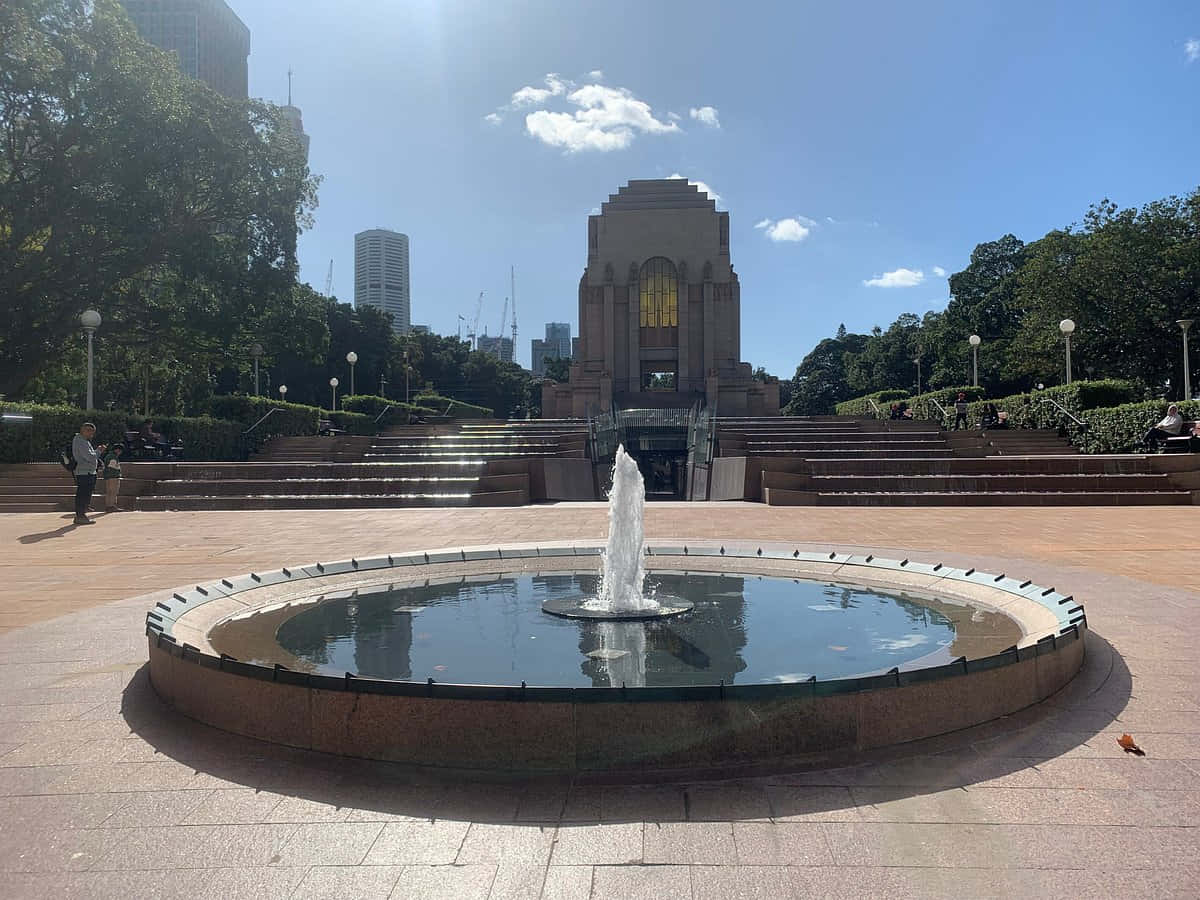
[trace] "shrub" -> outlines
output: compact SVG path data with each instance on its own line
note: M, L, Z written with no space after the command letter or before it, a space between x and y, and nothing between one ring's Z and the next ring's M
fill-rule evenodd
M242 395L215 396L208 401L207 412L214 417L243 423L244 428L250 428L272 409L279 409L254 430L252 438L259 443L273 436L317 435L320 410L316 407L281 402L270 398Z
M74 407L16 403L4 405L6 411L30 415L33 419L31 425L13 425L0 428L0 461L16 463L53 461L63 446L69 443L81 423L91 420L97 427L96 443L113 444L123 442L126 431L137 431L145 420L143 416L123 411L82 410ZM245 457L247 445L242 439L243 428L240 423L208 417L181 417L153 416L156 429L168 439L182 441L185 458L199 460L237 460Z
M435 409L425 406L392 401L373 395L356 395L346 397L343 402L345 410L367 415L374 424L378 418L376 429L398 424L406 424L417 416L432 416L441 414ZM386 410L387 414L378 419Z
M959 386L939 389L911 397L907 401L915 419L942 421L950 425L954 418L954 406L959 392L964 393L969 403L980 401L986 394L983 388L971 386ZM945 411L945 417L935 404L935 399ZM969 411L968 416L972 415Z
M1141 439L1150 428L1165 415L1168 401L1146 401L1088 410L1085 418L1088 424L1086 431L1074 426L1072 440L1086 453L1119 453L1140 450ZM1200 399L1178 403L1182 417L1190 422L1200 419Z
M836 404L835 409L836 414L840 416L875 417L876 413L870 401L874 401L880 409L882 414L886 416L886 411L891 402L909 398L909 392L905 390L889 389L879 391Z
M1135 382L1113 379L1090 382L1082 381L1034 392L1009 396L990 401L995 404L997 411L1006 411L1009 426L1017 428L1052 428L1064 430L1075 444L1075 437L1081 429L1070 416L1087 419L1082 413L1095 408L1128 404L1138 398L1139 390ZM970 423L978 423L987 404L981 401L972 403L968 414ZM1065 408L1071 415L1064 413L1058 406Z
M492 418L494 414L493 409L431 394L421 394L415 398L416 403L423 407L434 410L434 415L464 418Z
M321 418L330 421L333 426L340 429L351 435L365 435L372 436L376 435L378 430L374 422L375 417L357 412L340 410L335 412L322 410Z

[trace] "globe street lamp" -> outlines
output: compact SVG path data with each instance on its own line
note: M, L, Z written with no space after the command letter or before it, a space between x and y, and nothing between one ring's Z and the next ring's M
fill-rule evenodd
M90 309L82 313L80 321L87 335L87 374L86 407L90 411L94 406L94 370L93 343L94 335L102 321L102 317L97 311Z
M1184 378L1183 399L1185 402L1191 400L1191 380L1189 360L1188 330L1195 321L1191 319L1177 320L1177 324L1181 327L1183 334L1183 370Z
M346 354L346 360L350 367L350 391L349 393L352 397L355 393L355 365L358 360L357 352L351 351Z
M286 396L288 389L286 384L281 384L278 389L279 395L280 393L281 402L286 402Z
M1065 319L1060 322L1059 328L1065 338L1066 372L1066 384L1071 384L1072 378L1071 351L1071 336L1075 329L1075 323L1069 319Z
M254 369L254 392L256 397L260 395L259 363L261 358L264 354L264 349L260 343L254 343L250 349L250 353L253 359Z
M978 348L981 344L981 340L980 336L976 334L971 334L968 341L972 349L973 367L973 386L978 388Z
M331 387L332 399L331 411L336 411L337 407L337 388L339 384L339 380L335 377L331 377L329 383Z

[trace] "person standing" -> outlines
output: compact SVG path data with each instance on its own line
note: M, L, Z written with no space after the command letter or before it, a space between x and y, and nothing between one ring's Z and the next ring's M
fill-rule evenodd
M105 512L111 512L120 511L117 505L122 474L120 461L124 448L123 444L116 444L103 455L100 476L104 483L105 493Z
M965 393L960 391L954 404L955 416L953 430L959 430L960 424L964 428L968 428L968 404Z
M104 452L106 446L102 444L93 448L92 441L96 432L95 424L85 422L72 440L72 454L75 464L74 472L76 480L75 513L74 524L79 525L95 524L86 515L96 482L100 454Z

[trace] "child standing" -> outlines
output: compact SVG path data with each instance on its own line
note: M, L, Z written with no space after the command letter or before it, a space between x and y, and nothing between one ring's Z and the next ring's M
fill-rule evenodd
M104 482L105 492L105 512L111 512L119 511L117 504L121 478L121 469L120 460L124 447L120 444L116 444L104 454L102 463L101 476Z

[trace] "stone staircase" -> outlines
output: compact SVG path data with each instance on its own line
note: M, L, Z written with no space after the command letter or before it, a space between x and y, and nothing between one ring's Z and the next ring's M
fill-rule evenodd
M1200 457L1082 455L1052 431L947 432L930 423L824 418L819 419L719 420L718 445L720 457L745 457L745 497L776 505L894 506L1173 505L1200 503Z
M241 463L175 462L125 462L120 504L124 509L153 510L495 506L524 505L546 494L546 472L530 463L548 459L583 459L586 454L586 423L568 422L401 426L379 437L289 437L273 439L252 461ZM61 467L53 463L0 467L0 511L26 512L71 510L75 483Z

